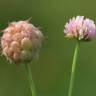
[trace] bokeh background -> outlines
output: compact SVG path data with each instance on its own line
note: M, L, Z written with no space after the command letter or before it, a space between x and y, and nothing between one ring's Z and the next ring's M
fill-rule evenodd
M63 31L64 25L67 21L70 18L77 15L83 15L92 19L96 21L96 0L0 0L0 25L1 29L5 28L9 22L21 20L25 20L31 17L33 17L31 21L35 26L40 27L46 38L41 49L40 56L39 60L36 60L31 64L33 76L37 91L37 96L67 96L70 76L71 67L72 59L74 51L75 43L73 40L67 40L64 37ZM96 40L93 41L88 43L82 43L80 47L78 62L76 70L76 75L74 88L73 92L73 96L96 96ZM0 59L0 96L31 96L28 83L27 76L24 65L17 66L14 64L9 64L9 63L5 58L1 56Z

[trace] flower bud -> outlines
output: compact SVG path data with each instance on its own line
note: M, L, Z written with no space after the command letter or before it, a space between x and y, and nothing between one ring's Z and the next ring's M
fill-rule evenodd
M32 60L32 55L31 51L28 51L24 50L22 51L21 52L20 57L22 61L28 61Z
M32 41L28 38L24 38L23 40L22 38L21 45L24 50L28 50L32 49Z

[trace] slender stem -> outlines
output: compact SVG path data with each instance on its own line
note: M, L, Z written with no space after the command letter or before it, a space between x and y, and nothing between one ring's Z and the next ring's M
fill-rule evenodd
M73 60L71 73L70 83L69 88L68 96L72 96L73 87L74 83L75 76L76 66L77 59L79 48L79 44L80 42L78 40L75 48Z
M30 64L25 64L25 66L27 73L30 86L30 89L32 96L36 96L35 88L33 80L31 71L31 67Z

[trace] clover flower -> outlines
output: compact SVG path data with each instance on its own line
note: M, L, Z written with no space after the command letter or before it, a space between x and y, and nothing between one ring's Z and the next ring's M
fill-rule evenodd
M79 16L75 17L72 17L74 18L70 19L68 23L66 23L64 30L65 37L70 38L75 38L75 39L87 41L93 39L96 35L96 27L93 20L87 19L89 18L84 19L84 16Z
M9 60L15 62L28 62L32 61L32 59L36 57L37 55L38 57L40 46L41 48L41 44L43 39L43 35L40 30L30 23L28 22L30 21L21 21L17 22L14 22L10 23L8 27L7 28L3 30L3 36L1 38L1 42L2 52L5 57Z

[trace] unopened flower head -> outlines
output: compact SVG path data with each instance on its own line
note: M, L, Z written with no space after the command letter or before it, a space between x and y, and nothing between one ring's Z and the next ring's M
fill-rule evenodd
M38 57L40 46L41 48L41 44L43 39L43 35L40 30L33 25L28 22L30 21L21 21L17 22L14 22L10 23L8 27L2 31L4 32L2 37L1 40L1 45L3 52L2 52L4 56L6 56L7 59L14 62L25 62L25 61L29 62L33 60L33 57L34 59L37 55Z
M96 35L96 27L93 20L87 19L89 18L84 19L84 16L79 16L75 17L72 17L74 18L70 19L68 23L66 23L64 30L65 37L70 38L75 38L75 39L87 41L93 39Z

